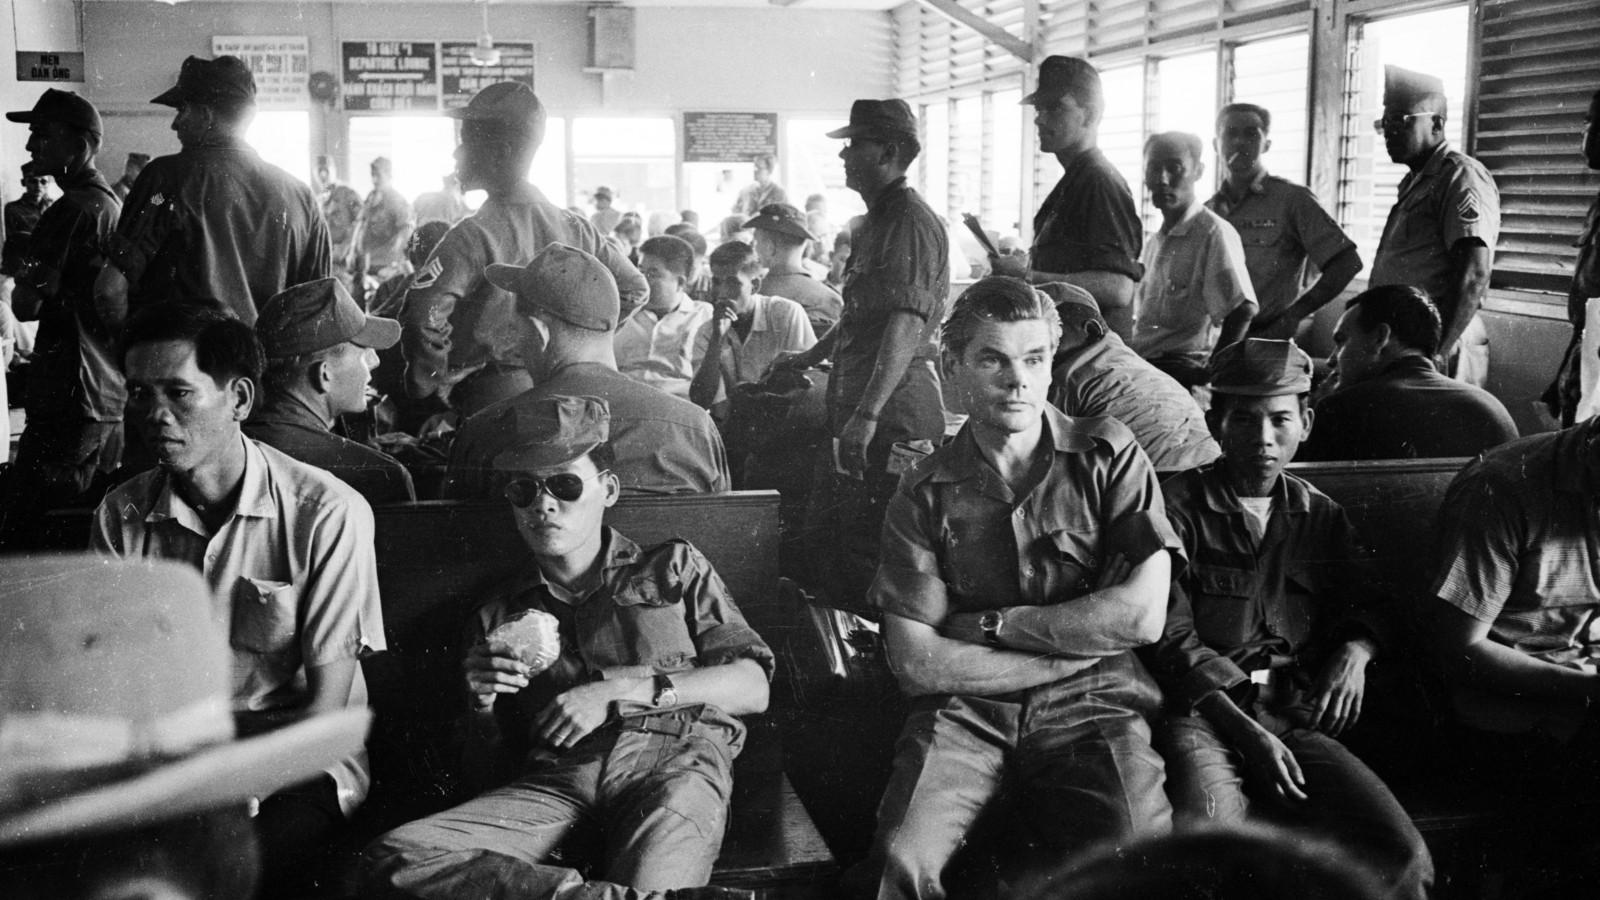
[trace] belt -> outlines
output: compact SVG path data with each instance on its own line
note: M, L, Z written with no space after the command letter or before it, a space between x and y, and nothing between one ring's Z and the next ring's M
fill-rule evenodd
M680 738L686 734L698 723L702 705L697 704L662 713L629 716L619 720L619 731L653 733Z

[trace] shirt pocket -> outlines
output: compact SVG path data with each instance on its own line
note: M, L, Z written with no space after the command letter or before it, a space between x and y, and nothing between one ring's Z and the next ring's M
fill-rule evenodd
M263 654L280 653L291 648L295 639L298 610L298 593L293 585L285 582L241 576L235 584L231 613L230 643L237 648Z
M1051 570L1049 595L1055 596L1057 589L1066 591L1069 597L1092 592L1101 566L1101 532L1097 525L1085 523L1069 523L1066 527L1049 530L1042 543L1045 557Z
M654 579L638 579L623 584L613 595L614 620L600 627L592 637L591 657L601 659L606 667L621 665L646 665L661 671L677 671L693 666L697 653L685 617L685 609L676 586L662 584Z
M1207 566L1196 567L1191 598L1196 633L1204 643L1222 653L1254 637L1258 624L1255 599L1258 574L1250 570Z

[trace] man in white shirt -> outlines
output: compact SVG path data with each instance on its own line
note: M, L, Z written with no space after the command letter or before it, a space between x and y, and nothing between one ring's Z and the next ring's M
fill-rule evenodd
M738 385L760 381L768 366L782 353L808 350L817 340L804 308L794 300L754 293L762 284L760 260L754 248L744 242L732 241L721 245L709 256L715 302L713 317L699 328L692 353L697 371L689 394L692 401L706 409L730 395Z
M679 238L662 235L646 240L640 247L640 267L649 285L649 297L644 307L620 324L615 334L614 345L618 370L632 378L682 399L688 399L695 371L692 354L695 338L701 326L712 318L712 305L689 298L685 290L694 271L694 253L689 244Z

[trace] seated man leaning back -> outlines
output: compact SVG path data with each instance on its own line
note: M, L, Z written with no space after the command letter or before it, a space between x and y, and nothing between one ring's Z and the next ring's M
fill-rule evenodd
M607 405L596 398L554 396L526 409L529 441L496 457L496 465L515 476L504 490L529 553L525 569L480 607L467 625L465 670L472 732L495 740L521 764L514 780L451 810L405 825L381 837L365 851L363 897L454 898L694 898L750 896L746 893L704 887L722 843L732 785L731 763L746 733L737 716L765 710L774 656L742 616L710 563L689 543L676 539L645 549L602 523L622 491L612 467ZM596 881L586 883L576 870L547 862L553 850L586 834L605 843Z
M883 535L883 557L868 599L882 612L890 665L912 702L879 816L868 876L881 875L878 897L944 897L943 870L1004 781L1030 797L1020 810L1050 853L1139 832L1167 830L1170 820L1162 762L1151 746L1150 718L1160 708L1160 692L1131 649L1157 640L1162 630L1169 578L1181 562L1181 547L1167 520L1153 468L1127 428L1110 418L1069 419L1045 402L1061 323L1050 298L1018 279L991 276L964 291L942 329L943 366L970 418L954 439L908 471L889 505Z

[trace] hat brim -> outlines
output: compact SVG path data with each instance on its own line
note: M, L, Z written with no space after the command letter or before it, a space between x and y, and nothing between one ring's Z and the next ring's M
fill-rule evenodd
M177 108L181 106L185 101L186 97L184 93L178 86L174 86L151 100L150 102L154 104Z
M355 708L317 716L263 735L209 748L127 779L98 786L23 812L0 817L0 848L135 827L269 795L282 788L305 780L362 750L372 714L366 708Z
M35 116L32 110L27 111L9 112L5 114L5 118L9 121L13 122L29 124L39 120Z
M501 263L493 263L484 268L484 276L491 284L506 291L517 292L526 267Z
M1307 393L1312 389L1309 381L1303 386L1272 386L1252 385L1234 386L1211 384L1210 388L1213 393L1221 393L1242 396L1261 397L1298 395Z
M490 465L501 473L514 474L554 468L578 459L598 446L600 442L579 442L558 444L550 443L533 445L529 447L504 452L494 457Z
M358 334L351 338L350 342L362 347L378 350L383 350L394 346L400 339L402 331L401 325L396 319L367 315L362 329Z
M895 129L878 128L872 125L854 124L826 133L827 138L841 139L862 138L876 140L917 139L916 134Z
M1066 92L1041 89L1033 92L1025 96L1019 101L1019 105L1023 105L1036 106L1041 105L1041 101L1046 104L1053 102L1061 97Z
M741 230L757 229L776 232L807 240L818 240L818 238L807 229L794 223L775 220L761 216L757 216L742 223Z

